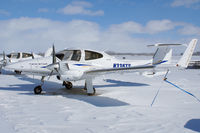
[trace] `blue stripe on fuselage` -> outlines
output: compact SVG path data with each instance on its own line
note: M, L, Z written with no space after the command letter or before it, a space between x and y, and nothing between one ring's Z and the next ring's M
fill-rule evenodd
M90 66L92 65L84 64L75 64L73 65L80 66Z

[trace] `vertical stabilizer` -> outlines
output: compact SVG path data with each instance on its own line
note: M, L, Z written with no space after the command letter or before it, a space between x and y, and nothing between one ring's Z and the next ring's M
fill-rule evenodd
M50 48L48 48L44 55L44 57L46 57L51 56L53 51L52 47Z
M164 59L162 60L167 61L165 64L171 64L172 54L172 48L170 48L168 53L166 55Z
M153 62L151 63L155 65L156 64L164 63L170 61L167 59L171 58L171 55L170 55L172 52L170 48L165 46L161 46L163 47L158 47L153 57Z
M194 50L196 46L196 44L198 40L196 39L192 39L184 53L181 58L178 62L176 66L181 66L179 67L187 68L193 54Z

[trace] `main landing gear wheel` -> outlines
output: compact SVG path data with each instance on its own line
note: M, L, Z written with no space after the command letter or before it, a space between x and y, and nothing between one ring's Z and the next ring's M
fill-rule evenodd
M63 81L63 86L64 86L68 89L72 89L73 85L72 83L67 81Z
M93 93L88 93L87 92L88 96L92 96L96 94L96 90L93 86Z
M41 94L42 90L42 88L40 84L38 87L37 85L34 89L34 93L37 94Z
M14 72L19 75L21 75L21 73L22 71L15 70Z

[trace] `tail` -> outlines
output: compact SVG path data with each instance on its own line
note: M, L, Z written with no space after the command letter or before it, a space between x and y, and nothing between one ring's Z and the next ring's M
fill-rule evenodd
M168 62L164 63L166 64L170 64L171 63L172 55L172 48L170 48L168 53L166 55L163 60Z
M172 48L170 47L177 46L181 45L183 44L179 44L165 43L159 43L152 45L148 45L148 47L153 47L151 46L156 47L158 47L153 57L152 64L154 65L161 64L165 63L163 64L169 64L171 63L172 53Z
M176 65L177 66L184 67L182 68L187 68L190 61L193 53L196 46L196 44L198 40L196 39L192 39L188 46L183 55Z
M158 47L153 57L153 59L152 64L155 65L161 64L165 63L165 64L170 62L171 61L172 53L172 49L166 46L161 46L163 47Z
M45 53L44 56L45 57L51 56L53 52L52 46L51 48L48 48Z

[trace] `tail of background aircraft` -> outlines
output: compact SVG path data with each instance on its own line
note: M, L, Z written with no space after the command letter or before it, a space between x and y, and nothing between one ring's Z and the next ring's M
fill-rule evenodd
M52 50L53 52L52 48L53 47L49 48L48 48L45 53L44 56L45 57L51 56L52 54Z
M198 40L196 39L192 39L188 46L183 55L176 65L177 66L184 67L182 68L187 68L193 54L194 50L196 46L196 44Z

